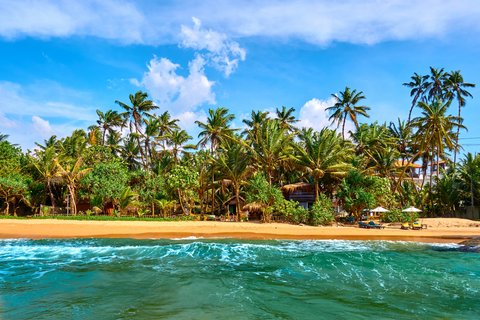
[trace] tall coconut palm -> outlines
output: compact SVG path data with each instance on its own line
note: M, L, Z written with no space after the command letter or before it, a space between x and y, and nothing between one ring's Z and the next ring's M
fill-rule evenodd
M144 119L145 126L144 139L144 148L145 160L147 165L152 162L155 146L155 139L158 137L160 128L158 118L154 116Z
M342 123L342 136L345 140L345 124L348 117L354 123L356 128L358 128L358 116L370 117L367 112L370 108L366 106L361 106L357 105L361 100L366 99L362 91L358 92L356 90L352 90L348 87L346 87L345 90L338 95L336 94L332 94L335 100L334 106L328 107L326 110L332 113L329 119L332 123L337 122L337 129Z
M58 168L55 161L57 154L52 145L44 150L37 150L34 156L30 156L30 162L36 170L46 187L46 189L50 198L51 206L55 208L55 198L53 193L52 186L57 176L57 172Z
M395 139L395 143L396 147L399 152L402 159L402 162L409 157L409 156L413 151L414 148L412 138L412 128L409 122L401 121L399 117L396 123L390 122L389 128L391 136Z
M429 79L426 84L427 98L430 103L437 99L445 99L445 83L447 75L443 68L436 68L430 67L430 72Z
M195 122L200 128L201 130L198 136L200 140L198 144L204 147L208 144L210 144L211 155L215 157L215 151L220 142L231 139L236 130L231 128L230 127L230 123L234 120L235 116L229 113L228 109L221 107L214 109L209 109L209 116L206 122L196 121ZM214 188L215 178L214 172L212 169L212 213L214 212L215 204Z
M105 143L107 132L110 134L117 127L121 127L124 122L123 116L116 111L112 110L107 110L105 113L97 109L96 112L99 118L97 121L98 126L101 130L102 134L102 145L105 145Z
M292 159L292 155L293 147L292 148L293 135L288 133L287 130L281 127L278 121L271 119L262 123L258 130L256 135L251 142L251 148L253 152L254 162L257 167L266 174L270 185L274 182L276 171L284 165L288 161Z
M129 121L129 126L131 134L135 131L135 136L140 152L142 160L144 167L146 167L146 163L145 156L143 149L141 145L140 139L142 135L142 130L141 130L143 122L142 119L146 116L151 116L150 112L158 108L153 102L154 101L148 99L148 94L141 91L139 91L134 94L129 95L130 105L117 100L114 102L122 107L125 111L125 119Z
M130 171L138 168L139 166L138 156L140 152L141 147L138 146L136 139L135 134L129 134L128 136L123 139L123 145L121 149L121 153L123 158L126 162Z
M427 88L427 81L429 77L428 75L421 76L415 72L413 76L411 77L411 81L407 83L403 83L403 85L408 87L411 88L410 95L412 98L412 104L409 111L407 123L409 123L411 119L411 116L413 109L416 105L418 101L424 94Z
M175 162L178 163L180 162L180 154L186 155L188 149L192 149L194 147L187 145L187 142L193 138L184 130L175 130L168 135L167 145L171 148L171 152Z
M455 135L453 131L456 127L465 128L462 124L460 118L451 115L447 115L447 112L450 102L445 103L441 100L437 100L430 104L423 102L419 102L418 106L422 111L421 116L414 119L413 124L417 129L416 136L421 149L429 151L431 155L431 168L433 168L433 160L436 156L437 166L441 157L444 157L446 148L452 151L455 147L454 139ZM438 178L439 171L437 167L437 176Z
M276 119L280 122L280 126L290 132L296 131L294 124L300 120L297 120L293 114L296 110L292 107L287 109L284 105L281 110L277 108L276 111Z
M328 175L332 177L344 177L352 167L348 162L349 158L353 155L353 150L347 145L343 143L343 139L333 130L324 127L320 132L316 132L311 136L307 136L298 144L294 144L296 155L296 160L299 166L304 169L313 179L315 186L315 201L319 196L319 184L322 178Z
M268 120L269 116L268 112L260 111L252 111L250 117L250 119L245 119L241 121L249 128L246 128L242 133L242 135L246 136L246 139L251 140L253 140L253 138L256 134L259 128L263 122Z
M180 129L178 123L179 119L173 119L168 111L166 111L157 117L158 123L158 135L157 140L161 140L163 143L163 150L165 150L165 146L166 136L170 134L174 131Z
M214 167L220 172L224 179L229 180L233 188L236 201L237 220L240 220L240 187L245 184L248 177L251 172L249 169L250 158L250 154L243 145L237 142L227 142L227 141L221 144L221 151L216 159L213 159L215 164Z
M76 200L77 202L76 193L77 187L79 182L81 178L91 171L91 168L82 168L83 160L80 156L73 162L68 161L63 164L61 164L59 160L55 158L55 163L57 168L56 175L62 178L66 185L70 196L70 202L71 214L76 215L77 211Z
M467 97L472 97L471 93L466 90L466 88L471 88L475 87L475 84L465 82L462 75L461 75L460 71L453 71L446 76L445 84L446 90L446 97L450 100L456 99L458 103L458 119L461 119L461 108L465 106ZM455 166L456 162L456 158L459 147L458 143L460 127L457 127L457 130L455 140L455 144L453 165Z

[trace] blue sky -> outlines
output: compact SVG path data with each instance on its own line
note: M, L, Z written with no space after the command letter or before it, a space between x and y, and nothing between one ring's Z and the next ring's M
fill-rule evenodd
M241 119L254 110L274 110L280 106L294 107L302 125L318 129L328 124L325 108L331 105L330 95L348 87L363 91L366 97L365 104L371 107L370 121L389 122L406 117L410 106L409 90L401 85L414 73L427 74L429 66L462 71L465 81L480 84L480 4L477 0L451 1L431 0L357 1L271 1L113 1L0 0L0 132L10 134L10 140L26 149L54 134L60 137L68 135L76 127L86 128L97 120L95 110L116 109L115 100L128 101L128 95L138 90L147 91L160 107L159 112L170 111L192 135L197 136L196 120L204 120L208 107L227 106L237 117L235 124L241 127ZM480 88L470 89L474 98L467 101L463 114L468 131L462 133L462 138L480 137L480 128L477 124L480 111ZM480 146L480 139L463 139L467 151L476 152Z

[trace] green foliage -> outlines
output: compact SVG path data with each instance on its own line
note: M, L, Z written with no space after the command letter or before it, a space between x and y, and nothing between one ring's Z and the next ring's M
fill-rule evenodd
M368 208L374 206L375 202L375 198L373 194L369 192L369 188L372 184L372 180L367 177L363 176L360 172L356 171L350 171L346 178L343 179L338 192L337 196L340 200L347 211L352 213L358 217L360 213L364 208Z
M310 210L310 215L309 219L311 225L329 225L333 222L334 218L334 212L335 214L333 203L331 199L324 194L320 194L316 202L315 202Z
M272 211L276 214L281 216L288 222L298 224L303 223L307 223L309 217L308 210L300 206L299 206L298 202L282 199L276 201L272 207Z
M248 186L246 192L246 203L256 203L264 207L262 220L266 222L270 221L271 215L274 211L275 207L274 205L277 204L277 208L284 200L283 195L281 191L277 188L269 184L269 183L263 174L255 174L248 182Z
M133 206L138 206L139 204L138 199L138 195L136 192L132 191L130 187L125 187L127 188L124 188L120 195L118 199L118 205L119 207L121 212L124 212L128 207Z
M166 185L170 190L171 194L176 196L181 206L184 213L188 215L190 213L195 201L198 200L198 195L196 191L199 186L199 182L198 180L199 176L198 172L189 167L185 165L177 165L167 174L166 181Z
M384 213L382 215L382 221L385 222L389 223L396 222L413 222L417 220L419 216L418 213L413 213L403 212L399 209L394 209Z
M367 189L373 196L375 200L374 206L381 206L387 208L394 208L400 206L396 198L394 193L392 192L390 182L388 178L384 178L376 176L372 176L367 178L371 181L367 185Z
M112 161L97 163L93 168L81 181L82 186L86 196L93 200L93 205L102 206L107 202L110 201L116 202L120 197L122 192L128 186L129 176L127 167L121 162L117 160L112 160Z

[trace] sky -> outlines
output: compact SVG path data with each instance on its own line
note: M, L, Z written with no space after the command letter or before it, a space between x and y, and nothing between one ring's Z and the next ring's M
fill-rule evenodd
M270 0L204 1L62 0L0 0L0 133L10 135L9 140L26 150L54 134L60 137L68 136L75 128L86 128L96 122L96 110L120 109L115 100L128 102L128 95L142 89L159 107L158 114L168 110L193 137L198 135L196 120L205 121L209 108L226 107L236 116L234 127L241 128L243 120L254 110L274 111L283 106L295 108L299 125L319 129L330 124L325 109L333 104L332 95L349 87L363 92L366 97L363 103L371 108L369 122L389 122L407 118L411 103L410 90L403 85L414 73L427 74L431 66L449 71L460 70L466 82L480 84L480 0L348 0L340 1L320 0L274 1ZM461 140L466 152L477 152L480 148L480 88L469 89L472 95L462 112L468 131L461 132Z

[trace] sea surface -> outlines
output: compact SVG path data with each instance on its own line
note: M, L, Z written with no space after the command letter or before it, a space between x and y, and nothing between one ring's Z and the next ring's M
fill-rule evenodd
M250 241L209 239L147 240L115 239L84 239L75 240L0 240L0 319L440 319L480 319L480 253L461 251L459 246L452 244L429 244L381 241Z

